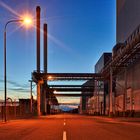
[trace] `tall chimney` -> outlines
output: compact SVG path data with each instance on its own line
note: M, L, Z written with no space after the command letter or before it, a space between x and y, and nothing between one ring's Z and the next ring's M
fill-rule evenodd
M47 43L48 43L47 40L48 42L47 37L47 24L45 22L44 27L44 72L47 73L47 55L48 51L47 50L48 48Z
M36 50L37 64L37 72L40 72L40 12L41 10L39 6L37 6L36 9L36 41L37 41L36 43L37 47L36 45Z

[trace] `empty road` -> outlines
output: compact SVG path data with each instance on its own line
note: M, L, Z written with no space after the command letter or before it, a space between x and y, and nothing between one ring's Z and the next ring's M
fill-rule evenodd
M0 140L92 140L96 139L101 140L139 140L140 138L140 123L128 122L119 121L115 119L104 118L100 117L86 116L74 115L66 114L62 114L60 115L54 115L45 117L35 118L36 119L20 120L10 121L5 124L6 123L0 123Z

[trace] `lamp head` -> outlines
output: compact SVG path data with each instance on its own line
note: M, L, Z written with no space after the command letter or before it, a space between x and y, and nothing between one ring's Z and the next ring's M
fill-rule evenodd
M32 22L30 18L26 18L23 20L25 24L31 24L31 22Z
M22 20L24 25L27 27L31 26L33 23L33 22L32 18L28 15L25 16L21 18L24 20Z

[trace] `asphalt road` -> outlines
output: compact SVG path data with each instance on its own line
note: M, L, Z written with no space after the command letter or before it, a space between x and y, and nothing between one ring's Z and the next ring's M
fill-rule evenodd
M136 123L119 121L114 119L110 119L97 117L84 116L76 115L60 114L62 115L54 115L45 117L41 117L37 119L20 120L10 121L5 124L6 123L0 123L0 140L140 140L140 123Z

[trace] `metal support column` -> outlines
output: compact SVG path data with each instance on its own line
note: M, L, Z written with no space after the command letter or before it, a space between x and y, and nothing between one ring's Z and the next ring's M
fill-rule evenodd
M98 105L97 100L97 80L95 80L95 95L96 99L95 110L95 115L97 115L97 110L98 112L97 108L98 109L97 103Z
M37 114L39 117L41 113L40 112L40 83L38 81L37 86Z
M106 89L105 88L106 84L106 80L104 84L103 83L104 89L103 87L104 92L103 99L103 115L107 114L106 113Z
M127 89L127 68L125 68L124 78L124 82L125 82L124 88L123 101L123 116L127 115L126 114L126 97L127 93L126 95Z
M112 117L113 115L113 99L112 86L112 82L113 80L112 75L113 71L112 73L112 68L110 68L110 87L109 85L110 89L110 101L109 99L110 103L109 107L110 106L109 112L109 116Z
M99 99L100 89L99 85L100 87L99 83L99 79L97 82L97 115L100 115L99 103Z
M39 117L41 114L41 97L40 99L41 93L41 84L43 84L43 81L39 80L41 81L38 81L37 86L37 113Z
M41 84L41 115L46 115L46 86L45 82L42 86Z
M30 113L32 113L32 106L33 102L32 89L32 80L29 80L30 84Z

